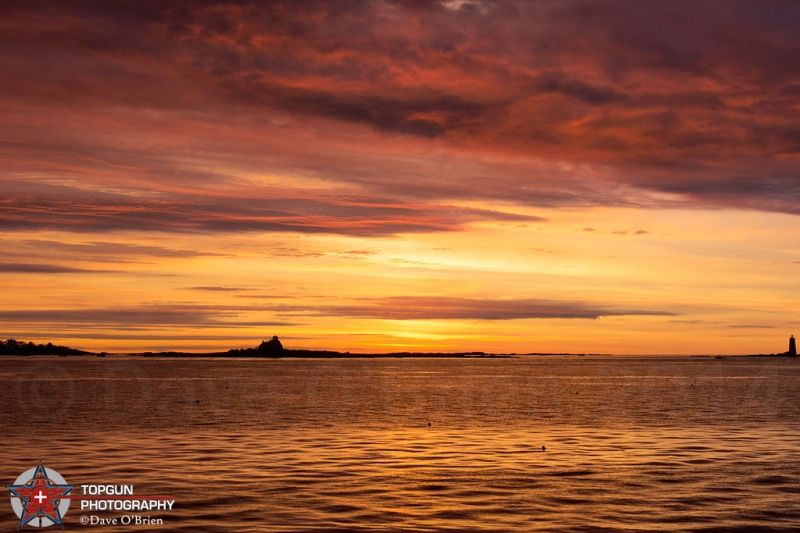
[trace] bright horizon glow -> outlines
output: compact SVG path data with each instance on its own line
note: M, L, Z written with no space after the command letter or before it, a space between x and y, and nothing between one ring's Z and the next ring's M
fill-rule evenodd
M380 1L331 13L324 2L289 3L282 9L223 3L213 8L188 3L178 10L152 4L133 11L112 5L77 8L70 5L0 7L0 156L1 330L4 338L66 345L94 351L212 351L251 347L277 334L286 347L369 353L400 351L518 353L735 354L784 352L790 335L800 333L796 315L800 195L795 68L800 50L788 11L800 17L800 8L778 4L701 6L691 15L656 4L473 2L469 0L418 5Z

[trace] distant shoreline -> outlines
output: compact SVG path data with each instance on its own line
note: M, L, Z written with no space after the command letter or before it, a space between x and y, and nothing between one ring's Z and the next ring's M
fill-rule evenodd
M43 353L28 354L20 353L2 353L0 357L70 357L104 358L108 356L114 359L139 358L210 359L216 358L233 359L255 359L268 360L291 359L377 359L381 358L446 359L501 359L543 357L573 357L596 356L610 357L677 358L728 359L755 358L768 358L797 359L797 357L784 354L728 354L724 355L702 354L644 354L618 355L607 353L520 353L508 354L440 353L408 352L386 353L350 353L297 350L286 350L282 355L243 354L233 354L226 352L205 352L201 353L183 352L136 352L132 353L86 352L69 354Z
M566 356L609 355L613 354L553 353L498 354L479 351L459 352L414 352L362 353L341 352L329 350L285 349L275 336L271 342L264 342L257 348L231 349L224 352L210 352L200 353L175 351L119 353L97 352L99 353L78 350L64 346L57 346L50 343L46 345L14 340L0 341L0 356L50 356L73 357L77 356L104 357L110 355L114 357L200 358L237 358L260 359L309 358L507 358L525 356Z
M379 353L359 353L310 350L297 350L285 349L279 354L262 354L255 350L238 350L227 352L197 353L179 352L149 352L129 354L127 356L157 357L172 358L232 358L265 359L318 358L350 358L354 359L375 358L507 358L535 356L571 356L600 355L613 355L611 354L545 353L499 354L480 352L401 352Z
M610 353L531 352L525 353L489 353L480 351L460 352L408 352L362 353L341 352L329 350L281 349L274 351L266 351L256 348L232 349L222 352L181 352L177 351L112 353L108 352L92 352L74 349L69 347L20 342L10 339L6 341L0 341L0 356L20 356L27 357L48 356L71 357L102 357L111 356L115 358L140 357L147 358L220 358L243 359L299 359L304 358L315 359L338 358L361 359L386 358L427 358L431 359L476 358L512 358L546 356L580 357L587 356L615 356ZM788 352L767 354L691 354L685 355L663 354L641 354L633 356L648 357L681 357L721 359L726 358L797 358Z

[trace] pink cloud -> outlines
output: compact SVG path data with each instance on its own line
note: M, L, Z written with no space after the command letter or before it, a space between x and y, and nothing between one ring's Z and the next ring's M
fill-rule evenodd
M1 200L0 229L54 229L88 233L101 233L130 230L186 233L199 232L217 233L286 231L304 233L325 233L368 236L420 232L455 231L463 229L467 223L484 220L519 221L545 221L537 217L437 204L411 203L342 192L247 186L236 189L232 187L224 194L181 193L152 194L144 198L135 193L88 191L72 187L43 184L25 187L27 193L21 191L18 183L8 183L9 196Z
M212 4L186 2L136 4L53 2L35 9L26 3L4 6L0 23L0 111L0 152L10 173L151 190L170 186L185 193L231 180L219 167L305 172L345 187L355 186L394 199L488 199L546 206L602 205L732 207L798 213L800 136L794 119L798 84L791 75L800 57L795 31L799 8L778 2L643 3L639 2L485 2L450 8L440 3L367 2L356 5L321 2L225 2ZM142 211L144 219L173 228L154 203ZM228 213L217 222L237 227L253 220ZM303 225L278 219L274 229L291 231ZM439 224L423 217L417 226L423 230ZM569 170L558 167L565 160L577 166Z

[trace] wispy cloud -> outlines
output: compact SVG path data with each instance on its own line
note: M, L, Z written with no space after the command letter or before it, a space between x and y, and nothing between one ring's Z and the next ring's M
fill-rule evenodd
M543 319L595 319L605 316L640 315L671 316L675 313L660 311L615 309L609 306L605 308L582 302L535 300L504 300L474 299L450 297L424 297L409 296L371 299L353 305L308 307L304 306L276 306L275 310L280 313L290 315L297 313L303 314L397 320L437 320L460 319L487 320Z
M201 286L197 287L186 287L185 290L201 291L216 292L238 292L254 290L254 289L236 287L208 286Z
M110 328L129 331L145 328L157 328L165 326L186 326L208 328L230 328L272 326L288 326L297 325L289 321L252 320L252 314L264 310L252 307L188 305L163 305L148 305L109 307L86 309L47 309L0 311L0 321L9 324L52 324L57 327L67 325L85 330L100 330Z
M135 194L89 192L63 186L53 188L48 192L35 197L30 190L25 196L15 196L12 191L0 203L5 213L0 218L0 229L53 229L92 233L133 230L185 233L202 232L222 233L286 231L304 233L324 233L365 236L423 232L456 231L475 221L488 220L521 221L545 221L539 217L444 205L403 202L386 198L340 195L330 192L248 187L218 195L190 193L175 193L142 198ZM166 253L156 249L141 252Z
M88 274L107 273L116 272L109 270L86 269L80 268L68 267L59 265L47 264L6 263L0 263L0 272L15 273L40 274Z
M50 254L72 254L78 256L87 256L98 260L115 261L119 258L133 256L137 258L146 257L173 258L186 258L222 256L223 254L216 252L194 250L178 249L149 245L98 241L76 244L49 240L27 239L21 242L29 250L35 250L44 251Z

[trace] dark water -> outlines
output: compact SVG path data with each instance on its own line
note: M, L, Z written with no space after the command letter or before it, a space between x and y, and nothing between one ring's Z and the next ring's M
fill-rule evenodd
M4 486L42 459L45 466L56 470L71 484L131 484L138 495L169 494L177 499L173 512L82 512L74 500L64 519L66 530L133 531L800 531L800 363L790 359L547 357L506 359L212 360L119 359L109 358L3 358L0 362L3 450L0 460L0 477ZM106 518L135 514L163 519L163 525L82 526L79 520L84 513ZM8 503L0 505L0 530L15 530L19 522Z

